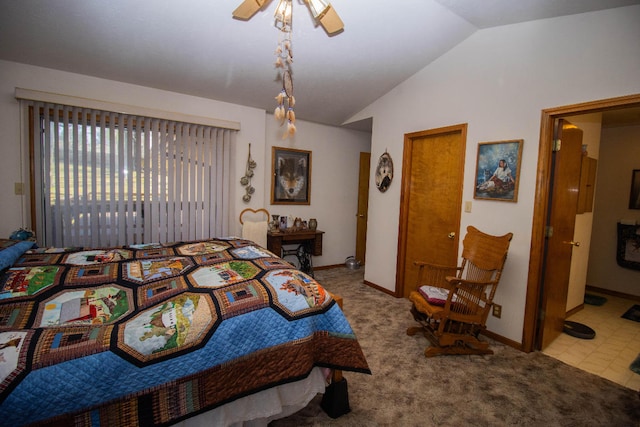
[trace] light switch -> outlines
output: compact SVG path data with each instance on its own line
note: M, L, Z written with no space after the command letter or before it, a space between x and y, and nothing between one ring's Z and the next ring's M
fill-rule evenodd
M464 211L468 213L470 213L472 210L472 202L470 201L466 201L464 207Z
M15 195L24 195L24 183L20 182L16 182L15 184L14 182L14 191Z

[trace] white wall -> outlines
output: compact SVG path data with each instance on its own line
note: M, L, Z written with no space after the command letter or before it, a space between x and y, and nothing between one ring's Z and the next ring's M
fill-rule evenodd
M541 113L543 109L640 92L640 6L622 8L481 30L449 52L353 117L353 121L373 116L372 158L376 159L387 148L396 164L401 164L404 133L468 122L463 201L473 201L472 213L462 213L461 230L472 224L490 233L501 234L509 231L515 233L506 266L495 300L503 306L501 319L489 317L488 329L517 342L522 341L529 260ZM392 291L395 287L401 171L399 169L387 193L370 192L365 280ZM473 200L473 185L478 142L507 140L524 138L518 203Z
M597 195L594 206L594 224L589 267L587 275L587 283L592 286L631 295L640 296L640 271L621 267L616 263L617 233L617 221L624 220L640 223L640 211L628 209L632 170L640 168L640 126L622 126L616 127L604 128L602 132L601 147L596 185Z
M2 133L0 140L0 182L4 183L0 188L0 236L7 237L18 227L30 227L29 208L29 195L14 195L14 182L29 182L27 140L21 142L21 116L18 102L13 95L17 87L186 114L239 122L241 127L233 153L235 170L232 179L234 205L232 234L240 235L239 212L246 207L258 208L266 207L274 213L292 214L306 218L317 217L321 230L326 231L323 257L314 260L315 265L339 264L355 250L355 209L357 190L358 152L370 150L370 133L318 125L302 121L297 121L298 133L293 140L281 140L282 129L276 128L271 115L267 115L263 110L112 81L0 60L0 129ZM271 145L312 150L312 197L310 206L290 208L270 206ZM258 164L252 184L257 189L250 203L241 202L245 191L239 182L245 171L247 156L250 142L252 157Z

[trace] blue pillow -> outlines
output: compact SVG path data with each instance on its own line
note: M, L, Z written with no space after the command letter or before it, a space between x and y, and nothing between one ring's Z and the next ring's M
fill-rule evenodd
M16 243L1 250L0 251L0 270L2 270L13 265L19 257L34 246L35 242L31 241L17 241Z

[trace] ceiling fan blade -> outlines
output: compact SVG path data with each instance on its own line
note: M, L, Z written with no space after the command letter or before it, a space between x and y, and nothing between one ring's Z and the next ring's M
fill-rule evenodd
M331 4L329 4L325 12L319 18L320 23L327 33L330 35L337 33L343 30L344 26L343 22Z
M233 17L240 19L247 20L251 18L264 4L267 0L244 0L232 13Z

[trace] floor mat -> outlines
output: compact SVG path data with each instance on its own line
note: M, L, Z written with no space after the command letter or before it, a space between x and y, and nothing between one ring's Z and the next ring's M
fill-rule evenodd
M638 322L640 322L640 305L636 304L637 305L634 305L621 316L623 318L631 320Z
M584 299L584 303L589 305L600 306L607 302L607 298L600 296L592 294L586 293Z
M593 339L597 333L594 330L586 325L580 323L566 320L564 323L564 327L563 331L569 335L579 338L584 339Z

